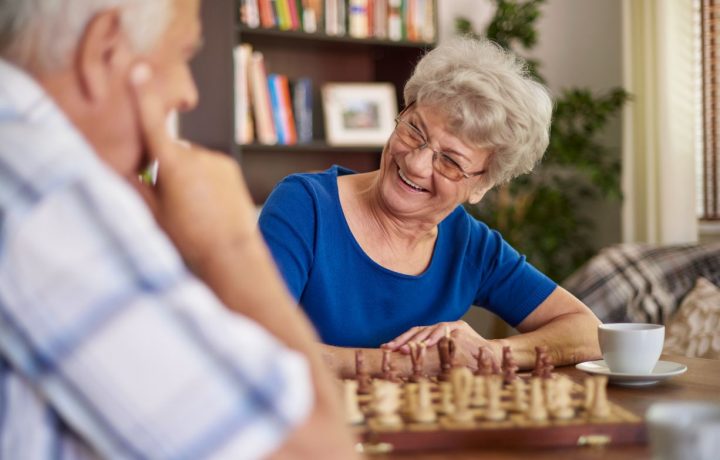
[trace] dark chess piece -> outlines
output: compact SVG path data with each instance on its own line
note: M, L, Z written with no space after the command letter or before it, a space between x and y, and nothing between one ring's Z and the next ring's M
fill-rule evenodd
M356 366L356 379L358 383L358 394L370 394L372 387L371 383L372 379L365 365L364 361L364 357L361 350L356 350L355 354Z
M502 364L503 380L505 384L509 384L516 380L517 376L516 372L519 368L512 354L511 348L508 346L503 346L503 357Z

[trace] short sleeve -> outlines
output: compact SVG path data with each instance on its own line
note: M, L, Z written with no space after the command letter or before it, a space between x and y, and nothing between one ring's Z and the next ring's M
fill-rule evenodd
M475 303L486 308L499 316L513 327L517 326L549 296L558 285L527 261L525 256L521 254L503 239L497 231L488 230L481 239L479 261L480 261L481 281L475 299Z
M309 275L314 259L316 233L316 209L313 191L310 186L301 177L291 176L282 181L276 186L263 207L259 220L260 229L267 243L289 289L295 299L299 300L307 283Z

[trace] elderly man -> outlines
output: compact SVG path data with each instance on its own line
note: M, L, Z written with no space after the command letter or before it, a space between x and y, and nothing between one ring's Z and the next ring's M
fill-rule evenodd
M255 458L275 455L309 458L352 458L351 437L343 427L331 382L312 348L316 338L287 293L255 227L254 211L237 165L225 156L175 142L165 135L165 120L169 111L191 109L198 99L187 63L200 44L199 0L0 0L0 458L204 458ZM156 187L140 185L137 176L154 159L161 165Z

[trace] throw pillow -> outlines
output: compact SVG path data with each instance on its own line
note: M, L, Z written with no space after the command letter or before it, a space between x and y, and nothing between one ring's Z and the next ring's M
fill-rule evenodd
M705 278L698 278L694 287L684 299L680 307L676 313L666 325L665 353L704 358L720 359L720 289Z

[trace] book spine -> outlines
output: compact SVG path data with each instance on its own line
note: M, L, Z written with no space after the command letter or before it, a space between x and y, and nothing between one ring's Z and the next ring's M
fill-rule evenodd
M402 17L402 0L388 0L388 38L395 41L402 40L403 36Z
M258 141L263 144L273 144L277 143L277 136L272 118L272 112L266 70L265 71L264 57L261 52L256 51L252 53L250 66L251 76L250 80L252 95L252 104L255 117L255 121Z
M259 14L260 18L260 22L263 28L271 28L275 26L275 18L272 5L271 0L258 0Z
M292 145L297 143L297 134L295 120L293 114L288 77L284 75L279 75L277 78L277 88L279 92L280 107L285 137L285 144Z
M296 123L298 143L310 143L313 139L313 95L312 80L308 78L300 78L293 83L293 105Z
M368 0L349 0L348 25L349 23L349 35L356 38L368 38Z
M276 74L271 74L267 76L267 84L269 91L271 112L277 138L278 144L287 144L287 127L285 126L282 112L280 91L279 86L279 76Z
M252 47L248 44L240 44L233 51L235 68L235 102L234 106L235 110L235 142L239 144L246 144L253 142L253 124L251 110L249 84L249 71L250 57L252 53Z

